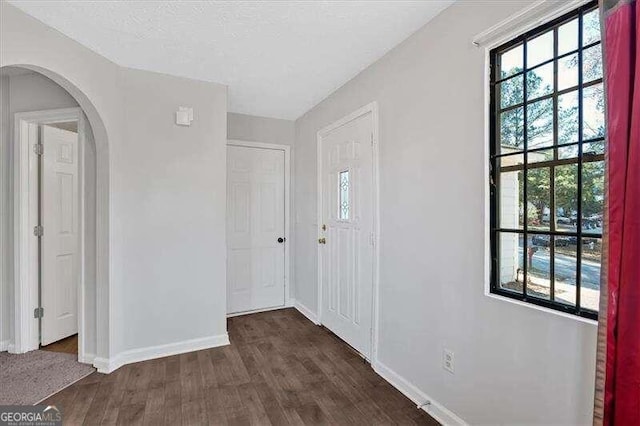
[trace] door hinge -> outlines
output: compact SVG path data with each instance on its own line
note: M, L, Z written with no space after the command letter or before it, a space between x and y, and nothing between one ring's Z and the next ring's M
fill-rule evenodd
M33 232L35 236L39 237L43 236L43 226L41 225L36 225L38 226L34 226Z
M370 241L371 245L375 246L375 233L373 232L371 232L370 237Z
M34 309L34 318L39 319L39 318L43 318L44 314L44 310L43 307L39 307Z
M374 144L374 136L372 132L370 136L371 143L372 147Z
M34 153L39 156L42 156L44 151L43 144L39 143L37 144L35 144L33 148L34 149Z

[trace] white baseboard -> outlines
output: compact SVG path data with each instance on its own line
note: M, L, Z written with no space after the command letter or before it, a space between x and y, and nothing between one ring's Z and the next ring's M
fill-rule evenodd
M378 374L431 416L443 425L453 425L466 426L467 423L451 411L420 390L410 382L380 362L375 362L372 366L375 372Z
M6 351L9 349L9 345L10 341L8 340L2 340L4 341L0 341L0 352L5 351Z
M97 357L93 360L93 364L100 373L109 374L124 365L142 361L175 355L190 352L222 346L230 344L228 334L224 334L210 337L195 339L174 343L125 351L109 359L105 358Z
M312 322L317 325L321 325L316 314L303 304L296 300L292 300L293 307L294 307L302 314L308 319Z
M115 366L115 362L112 366L108 358L99 357L95 357L93 362L93 366L97 369L97 371L104 374L108 374L116 370L119 366L117 367Z

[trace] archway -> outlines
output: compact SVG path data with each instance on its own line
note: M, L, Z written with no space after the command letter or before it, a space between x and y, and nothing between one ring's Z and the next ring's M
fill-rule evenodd
M95 223L95 306L95 317L86 333L92 333L93 344L91 352L83 361L93 363L95 358L109 358L109 307L110 303L109 278L109 160L108 137L105 125L93 102L74 84L59 74L39 66L26 64L4 65L0 70L13 69L22 69L31 71L48 78L67 92L75 101L86 117L93 137L88 139L86 143L91 143L95 153L95 211L93 219ZM10 229L5 225L3 229L9 229L8 235L4 235L1 242L3 259L12 258L13 274L8 285L13 288L13 314L10 319L13 335L10 339L9 349L15 352L24 352L26 346L21 334L26 322L33 318L33 311L22 308L21 299L24 295L24 284L15 268L19 264L20 256L24 254L20 246L16 244L15 219ZM3 193L3 212L16 211L15 196L10 198ZM14 132L2 148L14 145L16 133ZM8 179L14 189L16 176L14 172ZM12 165L16 156L5 156L3 151L3 155ZM10 117L9 122L14 123L14 117ZM9 215L3 214L3 219Z

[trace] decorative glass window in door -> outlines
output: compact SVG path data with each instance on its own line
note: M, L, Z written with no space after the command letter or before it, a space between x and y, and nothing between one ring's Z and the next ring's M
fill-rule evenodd
M339 173L339 218L343 220L348 220L350 215L350 208L349 193L350 181L349 170L346 170Z

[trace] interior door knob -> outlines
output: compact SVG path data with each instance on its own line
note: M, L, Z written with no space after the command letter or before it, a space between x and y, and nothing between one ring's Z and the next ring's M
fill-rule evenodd
M323 236L323 238L318 239L318 243L321 244L326 244L326 240Z
M277 240L278 243L283 243L285 240L285 238L281 237L280 236Z

